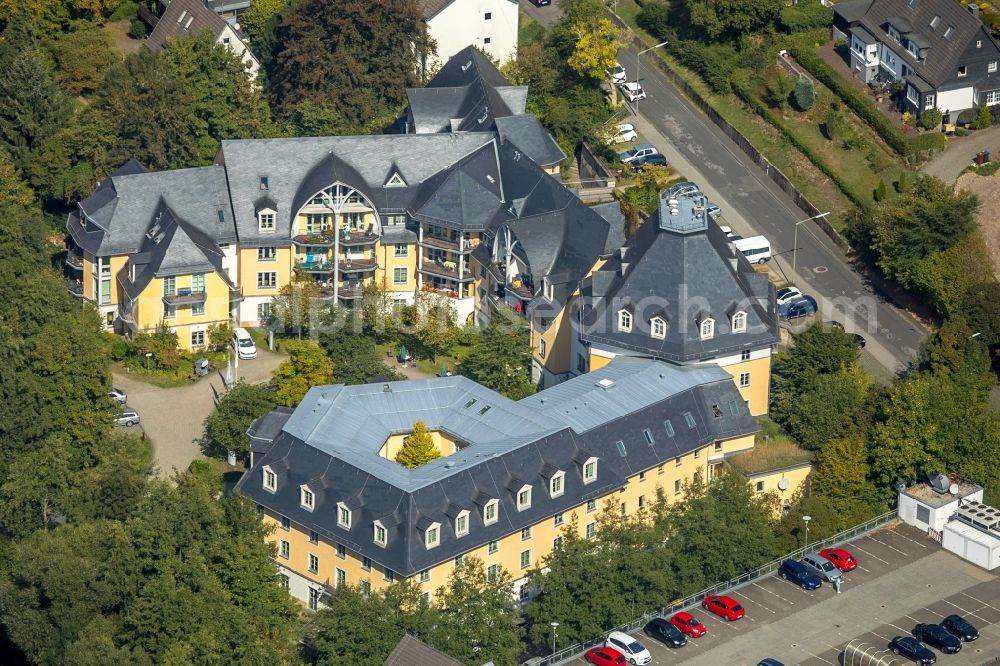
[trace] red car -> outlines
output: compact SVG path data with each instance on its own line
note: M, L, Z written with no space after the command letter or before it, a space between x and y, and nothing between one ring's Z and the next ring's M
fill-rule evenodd
M705 626L700 622L690 613L681 611L670 618L669 622L683 633L694 638L698 638L704 636L707 632Z
M597 666L620 666L627 663L626 658L620 652L613 648L607 647L596 647L587 651L584 656L586 661Z
M715 595L707 595L703 601L702 605L704 609L709 611L724 618L728 621L734 621L743 618L745 614L744 608L737 602L733 599L727 596Z
M858 565L857 561L851 553L841 548L828 548L820 551L819 554L832 563L843 572L848 572L856 568Z

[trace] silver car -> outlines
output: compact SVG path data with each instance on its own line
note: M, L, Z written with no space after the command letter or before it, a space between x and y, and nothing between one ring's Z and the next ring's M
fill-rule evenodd
M831 562L817 553L813 553L803 557L801 561L808 569L821 579L831 583L842 576L842 572Z
M140 418L137 412L131 408L125 408L122 413L117 419L116 424L128 427L132 427L140 422Z
M126 392L118 388L113 388L108 394L109 397L123 405L127 402L127 396Z

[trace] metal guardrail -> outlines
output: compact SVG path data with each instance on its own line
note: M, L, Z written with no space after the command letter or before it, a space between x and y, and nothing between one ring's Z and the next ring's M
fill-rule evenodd
M738 589L775 573L782 563L788 559L798 559L807 554L824 548L838 546L846 542L882 528L898 519L898 510L893 510L868 521L823 540L816 541L732 579L719 583L672 603L667 607L643 615L627 623L606 631L602 636L561 649L535 663L535 666L558 666L578 657L593 647L603 645L608 634L614 631L630 633L645 626L652 619L669 617L677 612L698 606L707 594L717 594Z

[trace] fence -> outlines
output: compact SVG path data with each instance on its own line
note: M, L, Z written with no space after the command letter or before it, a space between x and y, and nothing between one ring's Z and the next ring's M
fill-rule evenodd
M682 599L673 602L669 606L641 616L629 622L606 632L600 637L564 648L536 662L535 666L557 666L578 657L591 648L603 644L607 635L612 631L632 632L645 626L650 620L658 618L668 618L677 612L698 606L707 594L717 594L741 588L776 572L782 562L788 559L797 559L808 553L817 551L823 548L832 547L882 528L898 519L898 510L893 510L824 540L817 541L761 566L738 577L712 586Z

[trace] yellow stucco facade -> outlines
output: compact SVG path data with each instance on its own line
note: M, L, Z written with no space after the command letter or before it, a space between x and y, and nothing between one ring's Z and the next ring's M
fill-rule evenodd
M808 490L807 486L812 469L812 463L806 462L800 464L781 469L745 474L752 489L759 495L767 493L774 493L779 499L779 505L776 512L780 515L782 508L789 506L794 497L806 495ZM787 480L787 484L781 482Z
M200 349L208 343L208 331L211 326L230 322L230 289L228 284L218 272L179 275L171 278L153 278L136 299L133 309L133 319L139 332L151 332L163 323L177 334L179 347L185 350ZM192 294L190 298L183 296L186 292ZM205 294L201 299L195 294Z

